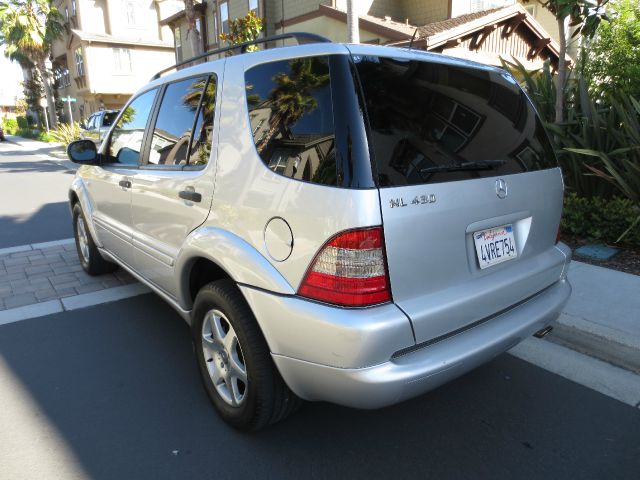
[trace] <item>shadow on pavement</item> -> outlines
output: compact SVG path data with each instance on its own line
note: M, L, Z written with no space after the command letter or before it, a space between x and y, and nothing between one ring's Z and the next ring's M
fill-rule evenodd
M58 171L72 175L75 175L74 171L69 169L57 162L50 160L39 160L35 161L22 161L0 162L0 173L14 173L37 172L51 172Z
M258 434L241 434L223 424L217 417L202 388L196 371L188 326L156 296L148 295L111 304L1 326L0 352L52 424L56 426L91 478L216 478L528 478L632 478L640 467L640 413L632 408L507 355L427 395L380 411L358 411L326 404L307 404L295 416Z
M22 245L69 238L73 236L73 232L69 204L65 202L47 203L34 213L17 216L0 216L0 248ZM30 194L26 190L25 195Z

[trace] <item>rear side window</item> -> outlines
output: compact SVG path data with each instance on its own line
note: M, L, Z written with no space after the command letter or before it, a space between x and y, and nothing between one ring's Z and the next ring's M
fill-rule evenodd
M321 184L333 185L337 184L334 123L332 104L329 59L325 57L306 57L257 65L245 73L247 101L251 131L257 151L265 165L274 172L290 178Z
M200 108L196 117L196 121L189 154L188 165L196 167L204 165L207 163L210 156L212 146L213 126L215 109L216 91L216 77L212 76L208 80L203 92Z
M117 117L118 113L117 111L115 112L108 112L104 114L102 125L103 127L107 127L111 126Z
M187 164L188 154L193 129L200 106L202 96L208 77L195 77L169 84L164 93L153 132L148 160L149 164L164 165L176 165L181 166Z
M556 166L555 156L539 119L524 93L510 77L500 72L461 66L381 57L355 57L355 61L370 125L370 143L380 186L396 186L442 182L518 173Z

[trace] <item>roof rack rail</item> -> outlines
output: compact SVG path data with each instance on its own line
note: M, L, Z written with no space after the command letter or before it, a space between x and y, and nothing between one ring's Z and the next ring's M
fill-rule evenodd
M209 56L222 53L229 51L238 50L242 53L246 52L249 46L293 38L297 40L299 45L311 43L333 43L325 37L316 34L305 32L291 32L258 39L216 49L211 50L177 63L158 72L151 78L151 81L158 79L163 74L179 67Z

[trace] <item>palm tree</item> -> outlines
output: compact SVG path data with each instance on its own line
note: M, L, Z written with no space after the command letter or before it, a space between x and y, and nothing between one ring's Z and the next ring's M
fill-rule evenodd
M302 58L289 61L291 73L279 73L273 79L278 86L271 91L267 102L270 106L272 111L269 119L270 129L257 146L257 150L261 153L278 131L284 134L289 127L297 122L305 114L317 108L317 102L313 94L314 90L324 87L329 80L328 66L316 58Z
M202 53L202 44L199 31L198 32L196 21L196 16L194 0L184 0L185 8L185 15L187 22L187 39L189 40L191 49L191 57L196 56Z
M43 81L45 89L45 94L51 117L52 128L57 125L56 112L52 87L45 63L50 53L52 42L61 36L63 31L62 16L49 0L12 0L8 2L0 0L0 41L6 44L5 55L14 59L25 58L31 62Z

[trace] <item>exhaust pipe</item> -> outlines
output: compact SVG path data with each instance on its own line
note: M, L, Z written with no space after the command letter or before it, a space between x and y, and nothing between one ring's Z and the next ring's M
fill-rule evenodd
M552 331L553 329L553 327L552 326L548 326L544 328L535 333L534 334L533 336L537 338L542 338Z

